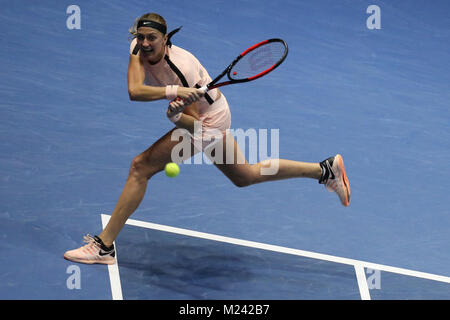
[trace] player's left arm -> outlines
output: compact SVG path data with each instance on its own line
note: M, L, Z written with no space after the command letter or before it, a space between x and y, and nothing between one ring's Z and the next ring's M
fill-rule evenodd
M175 122L173 123L179 128L183 128L187 130L192 134L194 134L195 122L196 121L200 121L200 117L198 111L198 104L195 102L185 107L184 111L180 113L181 117ZM169 112L170 108L168 108Z

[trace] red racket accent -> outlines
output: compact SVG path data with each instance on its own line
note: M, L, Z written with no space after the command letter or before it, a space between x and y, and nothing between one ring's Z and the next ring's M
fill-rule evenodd
M259 43L254 45L246 50L239 55L242 56L243 56L252 51L260 46L269 42L269 40L265 40Z

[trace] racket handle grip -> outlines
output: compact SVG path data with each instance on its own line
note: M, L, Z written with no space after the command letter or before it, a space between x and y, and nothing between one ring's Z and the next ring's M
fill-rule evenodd
M203 91L205 93L209 91L208 87L207 86L206 84L205 86L204 86L200 88L199 89Z

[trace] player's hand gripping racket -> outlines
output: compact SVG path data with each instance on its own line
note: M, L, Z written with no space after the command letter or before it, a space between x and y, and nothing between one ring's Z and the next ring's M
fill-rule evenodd
M288 53L288 47L286 42L281 39L274 38L260 42L252 46L237 56L231 64L218 76L208 84L200 88L202 90L206 93L208 91L220 87L231 84L247 82L255 80L269 73L279 66L285 59ZM219 83L217 82L227 74L227 80Z

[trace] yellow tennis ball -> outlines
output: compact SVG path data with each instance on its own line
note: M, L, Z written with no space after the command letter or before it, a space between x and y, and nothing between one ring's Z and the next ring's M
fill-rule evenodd
M165 167L165 172L168 177L175 177L179 174L180 170L179 166L175 163L172 162L168 163L167 163Z

